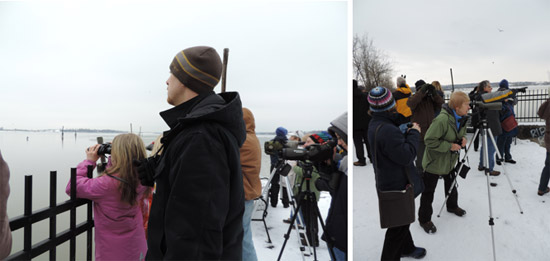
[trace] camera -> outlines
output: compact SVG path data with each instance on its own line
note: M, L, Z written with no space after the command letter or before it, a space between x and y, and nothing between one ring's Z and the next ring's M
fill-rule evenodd
M104 156L106 154L111 154L112 145L109 143L105 143L107 144L101 144L99 148L98 147L97 155L102 156Z
M298 145L303 145L304 143L305 142L290 141L282 142L274 140L269 140L271 141L266 141L264 144L264 150L266 154L271 155L276 155L276 156L280 155L280 154L284 148L294 149L298 148Z
M281 155L283 159L290 160L303 160L301 161L309 160L318 162L326 160L331 158L333 154L333 149L336 145L336 141L330 140L323 144L313 144L304 149L294 148L283 148Z

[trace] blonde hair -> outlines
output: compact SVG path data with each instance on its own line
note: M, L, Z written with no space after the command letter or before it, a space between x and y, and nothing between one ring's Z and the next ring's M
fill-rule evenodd
M434 81L431 83L435 88L436 90L441 91L442 91L442 89L441 85L438 81Z
M461 91L456 91L451 94L449 102L449 107L454 110L456 110L456 108L461 106L464 102L468 102L470 101L469 96L465 93Z
M118 189L120 193L120 200L133 206L133 205L137 203L137 191L136 191L139 181L137 170L133 164L133 160L141 160L146 158L146 152L144 144L141 138L135 134L130 133L126 134L121 134L116 136L113 140L111 154L111 165L106 169L105 173L111 175L118 172L118 177L126 181L127 182L119 182Z

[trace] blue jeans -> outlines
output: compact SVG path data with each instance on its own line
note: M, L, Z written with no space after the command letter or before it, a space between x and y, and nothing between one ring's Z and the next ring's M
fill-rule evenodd
M489 165L488 167L489 171L493 171L494 167L494 157L495 151L496 153L495 147L489 136L487 136L488 150ZM481 146L480 151L480 160L479 167L484 166L484 157L483 159L484 151L483 143L480 139ZM499 139L498 138L498 136L494 136L495 140Z
M541 175L540 182L538 190L541 191L546 191L550 178L550 152L547 151L546 154L545 165L542 171Z
M245 210L243 216L243 229L244 231L242 247L242 261L258 261L257 257L253 242L252 236L251 223L252 212L254 208L254 200L245 200Z
M331 258L332 261L345 261L346 259L346 253L335 247L333 247L334 257ZM329 254L331 255L330 251L329 249Z

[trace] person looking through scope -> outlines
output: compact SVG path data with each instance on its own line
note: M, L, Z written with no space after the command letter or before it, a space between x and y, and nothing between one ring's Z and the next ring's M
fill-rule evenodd
M307 195L301 192L309 191L314 192L315 197L315 201L319 201L320 192L315 185L315 183L320 176L319 171L319 165L315 164L311 174L311 179L309 183L309 187L306 186L305 179L310 177L304 177L304 170L300 163L292 169L296 174L296 178L294 183L293 194L297 197L297 201L301 199L300 196L307 197ZM308 241L311 245L318 247L319 245L317 216L315 214L315 207L310 198L303 198L302 203L302 207L300 211L302 214L306 228L306 233ZM321 132L315 133L308 136L303 147L305 149L314 144L318 144L322 145L333 139L327 131L323 131ZM307 245L302 234L302 245Z
M484 151L483 144L480 145L480 159L478 169L480 171L484 171L487 167L489 175L494 176L500 175L500 171L494 171L495 160L494 156L496 151L495 150L495 144L492 143L489 137L487 147L488 152L489 166L483 166L484 158ZM488 125L495 140L496 141L501 133L502 135L502 129L500 124L499 115L499 111L490 110L486 110L485 113ZM488 93L492 93L492 86L488 80L483 80L485 81L480 82L478 86L477 92L474 97L475 100L481 102L483 101L482 95Z
M143 260L147 252L147 245L141 210L138 201L149 191L148 187L139 184L138 172L131 162L135 159L141 160L146 158L146 151L142 140L139 136L130 133L117 135L113 140L111 154L105 171L95 178L87 178L87 165L96 166L96 162L100 157L98 151L102 145L96 144L86 149L86 159L77 165L76 192L77 198L91 199L94 203L95 245L95 260ZM65 191L69 196L71 192L71 181L69 180Z
M421 196L418 217L419 224L424 230L428 234L437 232L437 230L431 219L433 212L432 206L434 193L439 178L443 176L446 197L455 177L454 168L459 158L458 152L461 148L466 146L466 129L467 113L470 108L468 95L463 92L457 91L452 94L448 104L444 104L440 113L434 120L426 132L424 140L426 147L422 163L424 171L423 178L425 189ZM461 217L466 214L466 211L459 207L457 202L458 198L458 193L456 187L451 191L447 204L447 211Z
M272 208L277 206L280 188L281 188L280 183L281 178L277 171L273 176L270 184L269 195L270 201ZM278 127L276 130L276 136L271 140L280 143L284 146L288 140L287 136L288 132L286 128L282 127ZM270 172L272 172L274 168L276 168L278 163L280 159L278 154L272 153L274 154L270 154L270 159L271 163ZM281 198L284 208L289 208L289 202L288 195L285 188L283 188Z

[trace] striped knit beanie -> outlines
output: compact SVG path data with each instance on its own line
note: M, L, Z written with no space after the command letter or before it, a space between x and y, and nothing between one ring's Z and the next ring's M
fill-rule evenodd
M203 46L197 46L188 48L176 54L169 68L171 73L184 85L199 94L212 91L219 81L222 71L222 63L219 55L213 47Z
M314 142L318 144L322 144L332 139L332 137L329 133L325 131L323 131L316 133L312 134L309 136Z
M373 112L380 112L387 111L395 107L395 101L390 91L387 89L383 87L376 87L369 92L368 97L368 101L370 105L370 110Z

